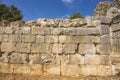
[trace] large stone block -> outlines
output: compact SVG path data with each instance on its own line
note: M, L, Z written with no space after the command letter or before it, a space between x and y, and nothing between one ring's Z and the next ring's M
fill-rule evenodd
M14 53L9 54L11 53L7 54L9 55L9 63L14 64L27 64L27 54Z
M17 43L16 46L15 51L17 52L26 53L30 53L30 43Z
M45 53L46 51L46 44L44 43L38 43L40 44L36 43L38 44L32 44L31 51L31 53Z
M78 35L83 36L87 35L86 28L67 28L64 30L64 34L67 35Z
M40 27L37 27L36 26L32 27L32 31L31 29L32 34L35 34L44 35L44 28Z
M99 65L97 68L97 75L100 76L111 76L112 74L112 67L110 66Z
M100 20L102 24L110 24L112 22L112 18L101 16L97 16L96 15L95 20Z
M111 49L109 44L98 44L96 47L97 51L96 54L98 54L107 55L111 53Z
M6 35L2 35L1 38L2 36L2 42L6 42L10 39L7 38L10 36Z
M45 36L45 42L48 43L57 43L58 41L58 36Z
M59 36L59 43L74 43L73 36Z
M85 64L88 65L110 65L111 64L110 57L105 55L86 55L85 58Z
M48 67L45 74L54 75L59 75L60 77L61 73L60 66L52 66Z
M79 54L73 54L75 55L71 55L70 62L70 64L81 65L85 64L85 60L84 56L82 56Z
M45 37L43 36L37 35L36 38L36 43L44 43L45 41Z
M34 64L36 65L30 65L30 75L42 75L42 65L38 64Z
M58 54L62 53L62 48L63 50L62 45L63 44L53 44L52 54L53 53L58 53Z
M22 42L35 42L35 36L33 35L22 35Z
M120 63L120 55L111 55L110 58L111 58L111 62L113 65L117 63L117 64Z
M52 51L53 44L46 44L46 53L50 53L51 55Z
M116 24L111 25L111 31L116 31L120 30L120 26L119 28L120 24L120 23Z
M8 42L22 42L22 35L9 35L8 40L9 38Z
M102 34L109 34L110 32L110 27L107 25L101 25L101 28Z
M12 34L14 30L13 29L12 27L4 27L4 33L7 34Z
M88 65L99 65L101 61L100 62L100 58L99 55L85 55L85 64Z
M2 43L1 44L1 52L11 52L15 50L15 43L10 43L4 42Z
M94 28L86 28L86 33L89 35L100 35L101 34L100 29L101 28L98 27Z
M0 34L3 34L4 32L4 27L0 27Z
M71 53L75 53L75 52L77 49L77 44L64 44L63 47L63 53L69 53L67 54Z
M91 44L95 42L95 37L93 36L75 36L73 40L74 40L74 43L82 43L87 44Z
M31 65L36 64L40 64L41 63L40 60L40 55L38 54L30 54L29 57L29 64L33 64Z
M96 76L97 74L97 66L91 65L87 65L79 67L81 68L81 75L86 76Z
M13 29L15 30L14 34L19 35L23 34L22 33L22 31L21 27L17 27Z
M25 34L26 34L26 35L31 33L31 27L21 27L22 33Z
M50 35L51 33L51 28L47 27L45 27L44 30L44 35Z
M62 33L62 29L60 28L55 28L51 29L51 34L54 35L60 35Z
M65 65L65 64L61 66L61 72L63 76L73 76L78 77L81 73L81 71L80 66L76 65Z
M100 36L100 44L110 44L110 34L108 34L106 35Z
M30 74L30 67L26 65L22 64L12 64L10 68L11 69L11 73L24 74Z
M79 46L78 53L83 54L95 54L96 53L96 49L94 44L79 44Z

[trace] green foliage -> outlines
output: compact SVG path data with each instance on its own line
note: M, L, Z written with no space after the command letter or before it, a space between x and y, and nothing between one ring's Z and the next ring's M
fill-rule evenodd
M10 21L14 21L21 20L23 16L22 15L20 11L13 5L9 6L9 7L4 4L0 4L0 21L4 21L4 20L12 22Z
M76 13L71 16L68 18L71 19L82 18L84 18L80 13Z

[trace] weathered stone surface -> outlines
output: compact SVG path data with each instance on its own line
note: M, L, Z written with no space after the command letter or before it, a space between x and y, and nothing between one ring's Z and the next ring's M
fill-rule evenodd
M18 52L26 53L30 53L30 43L17 43L16 46L15 51Z
M59 43L74 43L73 36L59 36Z
M120 30L120 26L119 28L120 24L120 23L112 25L111 26L111 31L115 31Z
M54 66L52 67L51 65L51 67L47 69L47 74L58 75L60 76L60 70L61 72L60 67L61 66Z
M45 42L48 43L57 43L58 41L58 36L45 36Z
M8 42L22 42L22 35L9 35L8 40Z
M13 32L14 31L12 27L5 27L4 29L4 33L7 34L12 34Z
M110 24L112 22L112 18L107 17L103 16L97 16L96 15L95 20L100 20L102 24Z
M1 37L3 42L7 42L8 41L8 37L10 36L6 35L2 35Z
M58 53L58 54L62 53L62 44L53 44L52 54L53 53Z
M63 47L63 53L69 53L67 54L71 53L75 53L75 52L77 49L77 44L64 44Z
M36 43L38 44L32 44L31 51L31 53L45 53L46 51L46 44L44 43L38 43L40 44Z
M30 34L31 32L31 28L29 27L21 27L22 33L25 34Z
M35 36L33 35L22 35L22 42L35 42Z
M27 64L27 55L25 54L14 53L10 53L8 54L9 58L9 63L14 64Z
M97 75L102 76L108 76L112 75L112 67L111 66L107 66L99 65L97 68Z
M29 57L29 64L40 64L41 63L40 60L40 55L38 54L30 54Z
M22 64L23 65L19 64L12 64L10 68L11 72L11 73L24 74L29 74L30 72L30 67L26 65Z
M100 36L100 44L110 44L110 34L108 34L106 35Z
M85 64L88 65L110 65L110 57L105 55L86 55L85 58Z
M59 28L55 28L51 29L51 34L54 35L60 35L61 34L63 29Z
M108 25L101 25L101 28L102 34L109 34L110 33L110 29Z
M15 50L15 43L10 43L4 42L2 43L1 44L1 52L11 52Z
M101 28L98 27L94 28L86 28L86 33L89 35L100 35L101 34L100 29Z
M45 38L46 37L42 36L37 35L36 38L36 43L44 43L45 42Z
M85 60L83 59L85 59L83 55L82 57L80 54L74 54L76 55L71 55L70 62L70 64L81 65L85 64Z
M30 68L30 75L42 75L42 65L36 64L35 65L31 65Z
M87 27L93 27L100 26L101 25L101 21L99 20L97 20L93 21L89 18L86 19L87 23Z
M38 35L36 34L43 35L44 35L44 28L38 27L34 27L36 26L32 27L31 32L33 33L31 34L35 34Z
M75 44L76 43L87 44L91 44L95 42L95 37L93 36L75 36L73 39Z
M85 55L85 64L88 65L100 65L100 61L101 63L99 55Z
M112 55L110 56L111 60L111 61L113 65L117 63L120 63L120 55Z
M4 32L4 27L0 27L0 34L3 34Z
M46 44L46 53L52 53L53 44Z
M62 65L61 67L61 71L63 76L74 76L78 77L81 73L81 71L80 66L76 65Z
M93 44L79 44L79 46L78 53L83 54L95 54L96 52L95 45Z
M91 76L96 76L97 74L97 66L90 65L86 65L84 66L80 66L81 70L81 75L88 76L93 75ZM98 75L99 75L99 74L98 73Z
M96 46L97 52L96 54L106 55L110 54L111 49L110 51L110 45L108 44L99 44Z

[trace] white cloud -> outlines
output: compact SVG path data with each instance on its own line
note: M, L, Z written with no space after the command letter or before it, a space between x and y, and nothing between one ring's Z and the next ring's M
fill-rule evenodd
M68 4L73 2L73 0L61 0L65 3Z

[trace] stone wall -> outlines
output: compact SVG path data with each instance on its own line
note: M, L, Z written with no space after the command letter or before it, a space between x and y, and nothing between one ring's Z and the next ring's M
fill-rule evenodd
M63 20L58 19L54 20L48 19L39 19L36 24L36 22L23 22L19 21L10 23L8 22L1 22L0 31L0 72L3 73L11 73L11 74L15 73L20 74L41 75L52 75L73 76L107 76L116 75L120 72L118 70L116 73L116 67L113 62L116 57L111 56L111 43L110 38L111 40L110 26L112 22L112 19L107 17L90 17L85 19ZM113 31L112 33L113 33L117 31ZM118 55L117 59L118 57L119 59L119 53ZM115 39L117 38L113 38L113 40Z
M116 73L119 73L120 71L120 16L116 16L118 17L113 18L113 23L110 28L111 34L111 39L110 37L111 43L111 61L114 67L115 65L116 69L115 68Z

